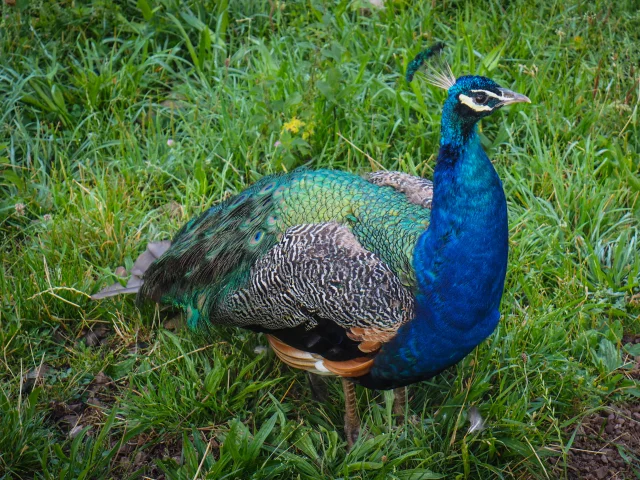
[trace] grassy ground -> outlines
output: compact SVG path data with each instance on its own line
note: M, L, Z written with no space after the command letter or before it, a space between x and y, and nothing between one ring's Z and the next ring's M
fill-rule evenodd
M626 346L622 336L640 333L640 225L638 45L640 41L640 14L634 1L500 1L390 2L385 11L363 12L359 1L193 0L94 1L19 1L1 6L0 27L0 477L9 478L190 478L400 478L563 478L571 472L563 465L581 419L590 411L615 402L639 402L640 386L630 373L629 353L640 355L637 347ZM439 134L439 116L444 94L419 80L408 87L401 76L410 58L435 40L445 40L454 73L482 73L532 98L533 104L499 112L482 124L483 141L503 180L509 204L511 250L502 321L495 334L461 364L429 382L410 387L409 420L396 429L388 395L362 390L358 395L368 435L347 454L342 433L342 395L338 382L330 382L330 401L311 402L305 376L280 364L271 353L254 353L264 337L220 328L213 340L192 337L151 307L138 310L130 297L94 303L86 296L113 281L116 266L129 266L148 241L169 238L185 220L267 174L305 165L361 172L384 167L431 177ZM475 405L486 420L485 430L468 433L468 410ZM548 456L562 457L552 468Z

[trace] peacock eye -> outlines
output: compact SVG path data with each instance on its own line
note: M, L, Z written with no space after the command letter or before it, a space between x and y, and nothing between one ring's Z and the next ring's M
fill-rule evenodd
M483 92L479 92L475 94L474 99L475 103L479 105L483 105L487 103L488 99L488 95Z

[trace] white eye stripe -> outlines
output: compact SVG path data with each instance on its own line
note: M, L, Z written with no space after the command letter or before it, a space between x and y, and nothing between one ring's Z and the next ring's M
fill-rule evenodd
M504 99L503 97L496 94L490 91L479 89L481 90L471 90L471 92L478 93L484 93L488 96L501 100Z
M459 94L459 99L462 103L470 108L476 112L489 111L493 110L493 108L489 106L485 105L480 105L476 104L472 98L463 94Z

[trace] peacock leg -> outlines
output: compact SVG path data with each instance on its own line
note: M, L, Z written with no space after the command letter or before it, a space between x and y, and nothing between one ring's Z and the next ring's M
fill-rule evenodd
M360 432L360 419L358 413L357 407L355 385L351 382L344 378L342 378L342 384L345 397L345 433L349 451L357 440Z
M394 389L394 399L393 412L397 417L397 422L400 424L404 423L404 418L407 399L406 394L406 387L402 387Z
M311 373L307 373L307 375L311 390L313 399L319 402L326 402L329 398L327 390L326 379L322 376Z

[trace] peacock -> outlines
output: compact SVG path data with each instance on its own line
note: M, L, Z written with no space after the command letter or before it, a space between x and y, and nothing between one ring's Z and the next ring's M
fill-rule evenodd
M426 380L460 361L493 332L497 325L507 266L508 246L507 204L501 181L480 143L476 123L506 105L531 101L525 96L502 87L487 77L470 75L455 78L448 66L426 74L428 82L449 92L442 112L440 146L432 181L400 172L380 171L361 176L342 171L299 169L285 174L266 176L239 194L211 208L185 224L170 242L154 243L136 261L128 287L109 288L93 296L97 299L121 293L137 292L139 298L184 308L188 327L196 332L214 325L236 326L264 334L276 355L289 366L320 375L334 375L342 378L346 404L345 433L350 447L359 435L360 423L355 402L355 383L371 389L395 389L401 396L406 385ZM406 79L410 82L417 69L443 47L438 44L419 55L409 66Z

